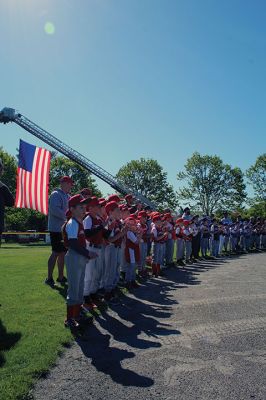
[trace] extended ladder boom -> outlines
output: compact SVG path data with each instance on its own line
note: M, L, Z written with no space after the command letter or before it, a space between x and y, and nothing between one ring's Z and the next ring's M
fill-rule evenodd
M13 108L4 108L0 113L0 122L5 123L14 122L50 146L55 149L86 169L91 173L110 185L115 190L125 195L128 193L132 193L138 200L152 208L156 208L154 204L140 193L126 187L118 181L117 181L115 177L84 156L49 133L37 125L21 114L16 112Z

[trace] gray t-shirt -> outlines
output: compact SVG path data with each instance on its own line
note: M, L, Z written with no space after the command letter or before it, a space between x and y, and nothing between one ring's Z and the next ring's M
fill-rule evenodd
M49 198L49 202L48 223L48 231L53 232L61 232L62 225L63 225L66 220L66 212L68 208L68 201L70 197L69 194L67 194L62 190L59 188L54 190L51 194Z

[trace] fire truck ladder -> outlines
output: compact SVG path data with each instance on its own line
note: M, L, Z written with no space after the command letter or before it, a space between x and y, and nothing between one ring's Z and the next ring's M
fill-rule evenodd
M149 206L154 209L156 205L140 193L129 188L120 183L115 177L99 166L87 158L40 127L21 114L16 112L15 109L9 108L4 108L0 113L0 122L5 123L14 122L36 137L40 139L44 142L84 168L111 186L115 190L124 195L128 193L132 193L136 199Z

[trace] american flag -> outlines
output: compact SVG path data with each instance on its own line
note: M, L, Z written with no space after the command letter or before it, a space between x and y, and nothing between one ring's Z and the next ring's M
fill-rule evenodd
M15 206L18 208L27 208L36 210L46 215L48 214L48 191L49 179L50 161L51 155L49 151L43 148L40 148L20 140L19 155L19 159L17 173L17 185Z

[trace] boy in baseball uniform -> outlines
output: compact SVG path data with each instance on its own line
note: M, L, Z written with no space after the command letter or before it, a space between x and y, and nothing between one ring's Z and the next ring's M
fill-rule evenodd
M176 227L175 231L177 240L176 239L177 245L177 253L176 251L177 264L183 266L185 265L183 261L184 257L184 247L183 228L184 228L183 221L184 223L183 218L178 218L176 221Z
M138 268L138 272L139 276L143 278L147 277L146 262L147 253L148 249L147 250L148 235L147 214L145 211L140 211L138 214L138 227L141 233L140 252L140 262Z
M125 235L122 239L121 248L118 252L119 254L119 266L121 281L124 281L125 279L126 266L125 255ZM123 227L125 226L125 221L130 215L130 213L127 206L124 204L119 206L121 214L120 222Z
M186 263L191 263L191 259L190 261L192 250L192 238L193 236L191 226L191 220L184 220L184 225L183 234L185 249L185 259Z
M152 273L156 278L160 275L161 271L161 266L163 263L163 253L165 240L167 236L167 232L163 232L163 223L161 217L159 213L155 213L152 217L152 221L153 221L151 228L151 239L153 243L152 269Z
M96 253L98 257L87 262L84 283L84 293L85 303L88 307L88 310L102 303L102 297L98 292L102 287L103 283L104 263L104 253L103 249L105 240L108 236L109 233L105 225L105 221L100 217L101 211L101 207L97 197L92 196L87 206L88 212L83 222L84 226L87 244L87 249Z
M141 237L138 231L137 223L135 218L130 217L125 220L127 229L125 246L125 250L126 270L125 275L126 287L129 289L138 288L139 286L136 281L136 267L140 260L140 243Z
M110 233L106 242L105 255L105 263L104 286L105 293L104 297L106 301L112 301L115 296L115 290L117 286L120 276L119 263L119 251L121 248L123 238L125 234L125 228L123 228L120 220L121 214L120 210L117 203L114 201L110 201L112 202L107 203L105 207L106 213L108 217L107 226Z
M67 251L65 258L68 280L67 305L67 317L65 321L65 326L77 330L82 322L82 315L81 313L83 301L84 284L84 280L86 264L88 261L97 258L97 254L86 249L86 242L83 221L86 211L86 203L89 201L79 194L70 198L68 204L69 208L68 212L69 220L63 225L62 232L65 245L68 250Z
M221 233L217 222L216 219L213 219L212 224L210 229L211 233L211 239L210 237L211 247L211 255L214 257L218 257L219 253L219 249L220 235Z
M167 237L165 244L165 262L167 266L172 266L173 264L174 241L173 234L174 229L173 218L171 214L171 213L167 213L164 215L166 230L168 234Z
M207 253L209 249L210 230L209 229L208 220L205 218L203 218L201 228L201 250L202 256L203 258L207 258Z

